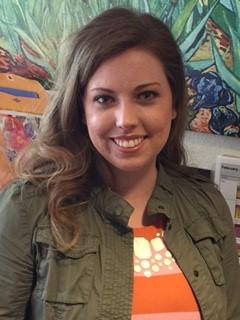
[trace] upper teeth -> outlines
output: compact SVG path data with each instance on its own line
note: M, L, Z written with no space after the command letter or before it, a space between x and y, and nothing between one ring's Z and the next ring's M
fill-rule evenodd
M131 148L137 146L139 144L143 141L143 137L139 138L128 140L119 139L115 138L114 141L115 143L121 147L127 148Z

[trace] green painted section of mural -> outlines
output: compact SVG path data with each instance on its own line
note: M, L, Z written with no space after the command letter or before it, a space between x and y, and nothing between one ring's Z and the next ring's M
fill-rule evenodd
M7 72L19 75L26 78L38 80L46 89L50 89L54 80L56 70L58 55L61 45L70 33L86 23L92 18L104 10L116 6L125 6L153 14L165 22L171 29L181 49L186 69L186 80L188 84L189 96L189 118L188 129L200 132L205 132L240 137L240 78L239 74L240 64L240 0L119 0L114 1L100 0L0 0L0 72Z

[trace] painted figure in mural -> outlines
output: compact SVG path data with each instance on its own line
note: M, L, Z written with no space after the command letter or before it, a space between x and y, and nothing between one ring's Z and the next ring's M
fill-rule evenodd
M186 169L182 140L186 122L187 104L184 70L179 50L168 28L159 20L148 14L142 14L121 8L113 8L102 13L73 35L64 60L60 63L54 94L40 126L40 132L37 138L18 160L19 179L7 187L0 195L0 292L4 292L0 299L0 319L66 319L70 320L117 319L156 319L237 320L240 316L240 273L231 216L223 198L211 183L192 174Z
M51 76L41 67L35 64L34 64L25 57L20 55L16 55L14 58L6 49L0 47L0 71L1 73L5 73L5 72L17 75L22 76L29 79L35 79L40 81L41 82L45 79L45 83L47 82L46 79L51 80ZM31 54L35 53L36 54L33 50L31 50ZM27 48L26 44L25 43L25 48ZM23 41L20 42L23 43ZM30 50L30 48L27 49Z
M45 89L35 80L24 78L15 74L5 72L7 73L0 73L0 135L3 137L0 140L0 168L2 168L0 176L0 189L6 185L12 177L12 166L11 161L16 157L17 153L25 147L31 141L35 138L37 129L39 125L39 118L43 112L48 100L48 95Z
M214 72L209 72L201 73L200 71L194 70L188 68L186 74L186 80L188 84L189 98L189 104L194 112L195 110L194 116L189 123L189 127L194 131L212 133L231 136L239 136L239 122L240 120L239 115L232 110L233 97L231 92L224 81L220 78L218 74Z

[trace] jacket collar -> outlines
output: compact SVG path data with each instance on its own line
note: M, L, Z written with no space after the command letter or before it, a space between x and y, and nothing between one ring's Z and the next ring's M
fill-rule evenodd
M100 187L94 188L91 198L91 202L96 210L102 217L104 221L120 225L124 227L127 227L130 216L134 208L126 201L117 194L111 190L108 186L104 185ZM173 184L170 177L166 172L160 164L156 184L151 197L147 205L147 214L150 215L160 214L165 215L169 220L171 217L171 207L173 196Z

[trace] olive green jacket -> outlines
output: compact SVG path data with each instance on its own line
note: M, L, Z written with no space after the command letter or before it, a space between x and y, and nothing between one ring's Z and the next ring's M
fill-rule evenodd
M84 204L76 204L69 206L69 210L77 215L81 228L81 236L76 247L66 253L59 252L54 245L51 235L47 211L47 195L38 191L28 183L17 182L10 185L0 196L0 320L64 320L130 320L133 282L133 232L127 226L132 207L106 187L95 189L89 201ZM203 320L240 320L240 273L232 227L231 217L226 204L219 192L211 185L199 180L171 177L161 168L156 186L147 208L148 214L165 215L168 221L164 235L165 241L188 280L199 304Z

